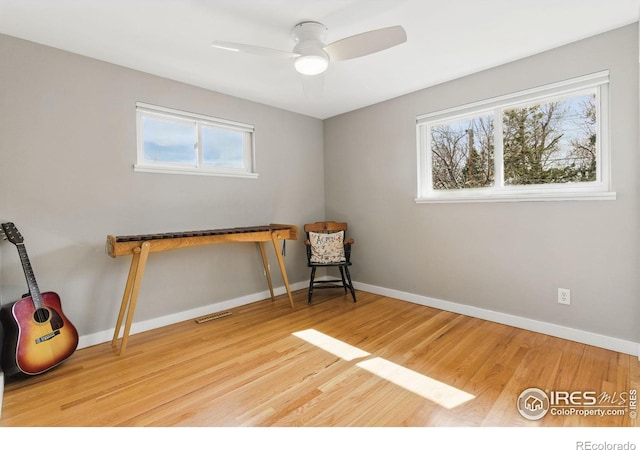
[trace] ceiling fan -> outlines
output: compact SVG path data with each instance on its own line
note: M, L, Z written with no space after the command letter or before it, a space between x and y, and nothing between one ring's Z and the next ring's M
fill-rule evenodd
M390 48L405 42L407 38L405 30L400 25L377 29L353 35L326 45L327 27L321 23L313 21L306 21L297 24L291 32L294 43L292 52L227 41L214 41L212 46L220 49L269 56L279 56L293 59L295 70L304 75L319 75L326 70L330 61L336 61L347 60L364 56Z

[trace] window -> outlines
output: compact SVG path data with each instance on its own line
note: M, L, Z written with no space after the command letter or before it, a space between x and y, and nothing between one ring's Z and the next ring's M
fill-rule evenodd
M590 199L616 199L610 185L608 139L608 71L594 74L517 93L417 117L418 157L418 194L416 202L501 201Z
M137 103L137 163L134 167L136 171L169 173L232 176L258 178L254 166L254 157L253 126L191 113L141 103Z

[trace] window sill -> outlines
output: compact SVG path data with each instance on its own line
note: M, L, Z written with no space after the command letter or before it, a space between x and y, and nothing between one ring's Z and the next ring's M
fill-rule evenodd
M158 173L167 174L190 175L213 176L243 178L257 179L259 175L258 173L239 172L207 169L158 167L139 165L134 165L134 171L137 172Z
M595 200L616 200L617 195L615 191L568 191L563 193L553 192L510 192L506 193L464 194L459 194L435 195L432 197L419 197L414 200L417 204L440 203L471 203L494 202L529 202L556 201L572 201Z

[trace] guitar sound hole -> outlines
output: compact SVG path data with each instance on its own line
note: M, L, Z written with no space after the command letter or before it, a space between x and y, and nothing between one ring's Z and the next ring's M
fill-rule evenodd
M50 311L49 313L48 309L42 308L38 308L34 313L34 320L39 323L43 323L47 321L48 320L50 316Z

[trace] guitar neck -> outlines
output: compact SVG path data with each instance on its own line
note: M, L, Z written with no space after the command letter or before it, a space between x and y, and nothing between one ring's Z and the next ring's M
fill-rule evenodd
M36 280L26 249L23 243L17 243L16 246L18 251L30 294L36 309L44 308L44 303L39 289Z

